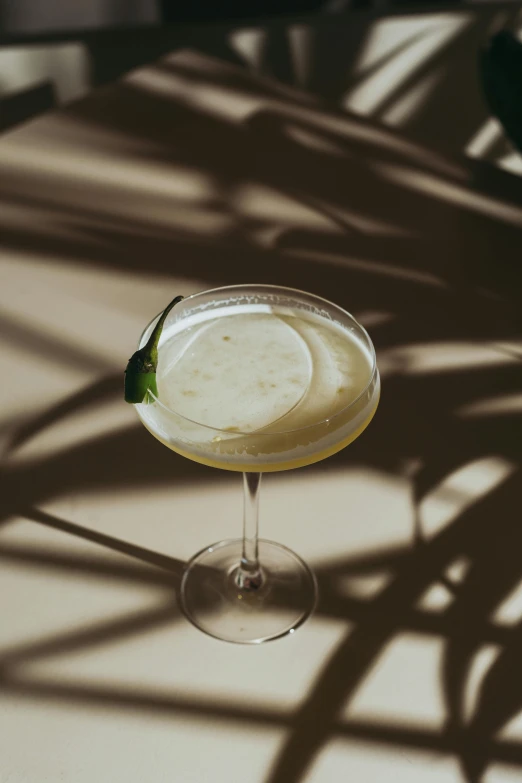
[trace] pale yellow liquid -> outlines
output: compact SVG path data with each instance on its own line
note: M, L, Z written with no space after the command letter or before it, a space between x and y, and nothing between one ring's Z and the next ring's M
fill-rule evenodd
M238 305L200 313L177 322L164 332L160 346L157 378L160 403L137 406L142 422L162 443L188 458L217 468L240 471L278 471L311 464L344 448L364 430L375 413L379 395L378 374L372 372L372 358L366 346L354 332L321 315L298 309L272 307L267 305Z

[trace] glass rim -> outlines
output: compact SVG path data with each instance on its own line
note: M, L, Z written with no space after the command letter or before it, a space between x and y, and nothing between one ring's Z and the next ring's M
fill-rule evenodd
M271 284L255 283L243 283L202 290L184 297L182 301L187 302L201 296L227 291L249 288L256 288L268 291L279 291L295 295L310 297L331 307L341 312L344 316L348 316L362 333L366 340L370 351L371 367L368 382L356 398L333 415L304 426L285 430L272 430L268 432L266 430L274 425L269 424L256 430L245 432L238 430L231 431L196 421L178 412L166 405L149 389L147 393L162 409L188 423L215 433L223 433L230 440L236 437L250 437L254 435L262 435L267 437L302 432L320 426L336 419L358 403L371 387L377 372L376 352L372 341L365 327L361 325L353 315L337 304L315 294L299 289ZM138 347L140 347L144 336L161 315L163 310L149 322L140 335ZM139 403L135 406L143 405L148 403ZM282 418L289 414L284 414Z

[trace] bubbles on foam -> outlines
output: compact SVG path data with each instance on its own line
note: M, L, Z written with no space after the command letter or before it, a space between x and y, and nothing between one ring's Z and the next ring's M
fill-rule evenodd
M158 369L158 382L161 400L169 407L189 419L198 421L206 426L232 431L254 431L269 426L296 407L308 388L313 369L311 356L305 340L282 319L268 312L243 308L242 312L230 313L236 307L230 307L210 320L203 320L186 330L174 332L160 350L160 361ZM270 370L278 383L269 382Z
M161 342L158 378L162 403L187 419L215 429L246 432L278 428L288 429L305 427L333 416L352 402L367 384L372 358L361 341L347 328L301 308L275 307L256 301L250 305L243 296L241 305L231 298L231 304L210 309L206 306L197 313L183 314L182 320L169 325Z

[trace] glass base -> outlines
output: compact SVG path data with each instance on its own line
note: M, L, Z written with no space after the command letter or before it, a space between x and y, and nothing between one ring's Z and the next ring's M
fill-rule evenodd
M229 642L253 644L272 640L293 632L308 618L315 608L317 597L316 580L311 570L299 556L284 546L270 541L259 540L259 560L261 564L261 580L241 579L239 568L242 552L242 539L221 541L201 551L190 560L185 570L181 586L181 606L186 616L197 628L211 636Z

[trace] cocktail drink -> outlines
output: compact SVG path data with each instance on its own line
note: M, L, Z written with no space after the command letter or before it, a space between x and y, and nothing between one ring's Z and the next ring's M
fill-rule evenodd
M220 639L246 643L266 641L292 632L309 616L316 603L316 582L310 569L296 554L279 544L258 539L258 496L262 473L303 467L328 457L348 445L367 427L377 408L380 386L374 350L369 336L351 315L330 302L300 291L263 285L241 285L212 290L188 297L172 309L165 321L158 349L157 390L149 391L143 403L135 406L144 425L160 442L187 458L215 467L243 473L245 494L244 534L242 539L222 541L203 550L188 563L182 582L181 603L186 616L200 629ZM147 343L157 319L143 333L140 345Z

